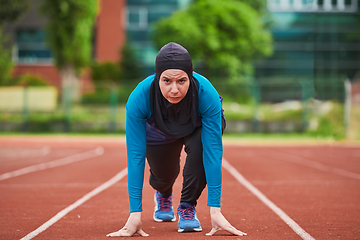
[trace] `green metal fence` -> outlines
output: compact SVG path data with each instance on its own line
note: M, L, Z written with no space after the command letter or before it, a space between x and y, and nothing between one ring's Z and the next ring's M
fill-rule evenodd
M313 118L325 118L330 110L325 110L327 103L337 104L342 107L346 98L344 81L337 79L315 82L307 79L292 81L281 79L243 81L227 83L218 79L213 81L213 84L224 99L224 105L225 115L228 122L228 133L233 132L304 132L317 129L313 122ZM91 93L84 95L80 102L71 102L68 93L63 94L65 101L60 101L56 109L52 111L33 111L29 109L27 89L24 89L23 111L0 111L0 132L70 132L93 133L118 133L125 132L125 104L127 98L136 84L130 86L120 86L112 85L96 89ZM347 126L345 113L342 113L342 126ZM321 115L322 111L326 115Z

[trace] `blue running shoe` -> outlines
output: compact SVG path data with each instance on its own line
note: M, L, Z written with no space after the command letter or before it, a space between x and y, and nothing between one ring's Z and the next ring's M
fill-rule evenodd
M202 229L199 221L196 214L195 206L185 203L181 203L177 209L177 213L179 218L178 225L179 227L178 232L197 232L202 231Z
M166 198L164 198L157 190L154 196L155 208L153 217L156 222L171 222L176 221L176 217L172 206L172 194L170 197Z

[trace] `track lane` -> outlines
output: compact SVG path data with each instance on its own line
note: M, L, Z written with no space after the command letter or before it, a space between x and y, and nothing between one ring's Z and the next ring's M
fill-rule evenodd
M283 210L316 239L355 239L360 236L360 231L356 228L360 223L358 216L360 209L357 203L360 199L360 181L321 171L289 162L279 159L279 156L273 157L270 152L277 148L273 147L233 148L225 148L225 156L234 167L238 170L255 186L277 205ZM278 149L284 149L290 152L289 148L278 148ZM354 229L351 231L344 231L344 229ZM312 148L316 154L317 148Z
M293 231L303 239L306 240L314 240L314 238L303 229L280 208L270 200L260 191L239 173L227 160L223 159L223 166L233 177L237 179L238 182L244 186L261 201L269 208L287 224Z
M3 229L0 234L0 239L19 239L37 228L61 210L83 196L87 193L103 183L122 169L126 167L126 162L120 160L125 158L125 151L124 146L117 146L114 152L114 147L104 147L107 152L104 156L51 169L29 174L6 180L0 182L0 189L1 193L0 204L0 227Z
M127 168L125 168L109 180L102 184L101 185L85 195L72 204L68 206L59 212L53 217L39 227L21 239L22 240L28 240L32 239L53 225L68 214L69 213L89 200L100 193L113 185L119 181L127 175ZM77 216L80 218L80 215Z
M24 156L16 158L17 157L5 157L0 155L0 164L1 166L0 171L0 175L5 173L15 171L24 168L39 164L50 162L55 160L78 154L95 149L100 146L78 147L66 147L68 148L52 146L52 148L48 146L51 150L51 153L41 156L34 157L32 156ZM27 147L19 148L13 148L9 149L8 153L15 154L19 151L22 155L23 150L27 151ZM2 145L0 149L4 149Z
M11 161L15 159L28 158L35 158L47 155L51 152L51 148L48 146L42 146L38 148L17 148L13 149L9 148L0 148L0 162L2 162Z
M360 147L344 147L340 146L336 147L332 146L323 146L315 149L313 148L305 148L301 147L293 148L285 148L279 149L278 147L275 151L279 153L287 154L291 157L292 156L296 156L299 158L319 163L331 167L341 169L346 171L355 173L360 174L360 163L359 165L360 157Z
M301 154L298 148L238 147L224 145L224 157L255 186L316 239L357 239L360 235L358 228L360 224L358 219L359 181L321 171L282 160L270 154L273 150L284 151L289 154ZM0 239L19 239L38 227L57 213L101 184L126 166L125 145L117 143L105 143L105 156L94 159L17 177L0 182L0 194L6 198L0 197L0 227L6 231L0 234ZM105 234L120 229L125 223L129 213L126 178L117 183L70 212L45 231L38 235L35 239L108 239ZM222 213L239 230L249 233L243 239L302 239L277 216L224 169L223 178ZM144 196L143 229L154 239L204 239L206 232L210 231L209 209L206 205L207 191L205 190L197 206L198 214L204 231L200 233L181 234L177 233L177 223L157 223L152 220L154 192L148 184L148 166L145 171ZM181 174L174 185L174 208L176 209L180 197ZM61 147L73 149L100 143L79 142L75 144L61 143ZM310 147L302 157L315 157L310 159L314 161L322 155L312 151L320 148ZM240 237L231 236L226 232L221 231L211 239L240 239ZM60 147L54 141L54 146ZM182 158L183 165L185 153ZM334 149L341 151L345 149Z
M92 158L100 156L104 153L104 151L103 147L97 147L97 148L84 152L68 156L58 159L30 166L13 171L0 174L0 181L30 173L31 173L44 170L62 166L80 161L86 160Z

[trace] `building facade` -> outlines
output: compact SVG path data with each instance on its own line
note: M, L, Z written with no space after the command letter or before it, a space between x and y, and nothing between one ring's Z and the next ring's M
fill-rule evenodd
M353 80L355 75L360 69L360 25L359 4L359 0L267 0L267 5L273 20L271 30L274 40L274 54L270 58L260 61L256 61L256 77L259 81L290 82L288 83L300 84L308 82L313 82L314 89L312 90L315 96L321 99L343 99L343 83L345 79Z

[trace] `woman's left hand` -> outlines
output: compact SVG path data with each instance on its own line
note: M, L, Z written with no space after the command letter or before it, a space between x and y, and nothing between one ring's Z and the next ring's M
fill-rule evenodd
M148 234L144 232L141 228L142 224L141 219L141 212L132 212L134 213L130 213L130 215L124 227L121 229L119 231L107 234L106 236L111 237L121 237L119 236L126 237L130 237L134 235L136 233L140 234L142 236L149 236Z
M211 207L210 210L210 214L211 218L212 228L210 232L205 235L210 236L214 234L218 231L221 230L225 230L235 235L242 236L247 235L247 234L238 230L229 223L222 214L219 207Z

